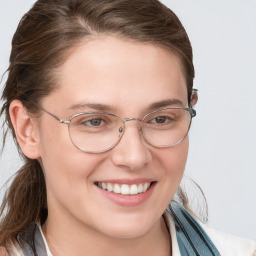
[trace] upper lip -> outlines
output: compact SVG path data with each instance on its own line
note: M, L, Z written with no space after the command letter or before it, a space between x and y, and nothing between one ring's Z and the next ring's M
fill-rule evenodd
M148 182L150 183L155 181L155 180L148 178L140 178L136 179L116 179L100 180L95 183L104 183L121 184L128 184L126 185L139 184Z

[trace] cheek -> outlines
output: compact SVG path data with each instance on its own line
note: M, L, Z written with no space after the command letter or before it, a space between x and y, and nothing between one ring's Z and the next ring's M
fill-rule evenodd
M188 138L185 138L181 143L173 147L165 149L161 152L160 151L161 163L163 164L165 172L164 175L181 176L182 176L185 168L188 152L188 147L189 143Z
M60 214L63 212L63 209L70 214L81 220L85 218L83 214L87 213L91 206L92 202L91 197L93 194L94 180L92 179L94 171L97 169L101 161L87 155L82 152L79 152L68 154L62 151L61 153L57 152L54 157L43 162L47 191L47 198L48 206L51 212L56 212Z
M89 184L92 183L91 176L93 172L101 162L99 156L87 154L75 148L69 138L67 126L62 127L55 124L55 127L49 125L47 130L42 128L40 135L40 146L41 160L45 176L47 188L49 190L57 197L70 196L75 193L79 195L81 192L85 193ZM58 130L54 127L60 128Z
M188 139L186 138L179 144L171 148L159 149L152 151L152 167L154 174L158 181L154 189L154 195L150 203L149 208L153 215L154 212L154 218L157 219L164 212L166 208L170 203L174 196L179 186L184 173L185 166L187 158L188 150Z
M179 144L171 148L165 149L161 151L160 158L161 169L162 191L168 199L170 201L174 195L179 186L184 173L187 158L188 150L188 138L185 139Z
M78 189L81 184L84 188L85 183L90 184L92 181L91 176L93 172L97 167L100 161L94 161L91 157L79 152L75 152L64 150L53 152L51 149L51 156L49 151L42 159L42 161L47 181L51 186L51 184L55 185L57 180L60 187L67 188L74 188Z

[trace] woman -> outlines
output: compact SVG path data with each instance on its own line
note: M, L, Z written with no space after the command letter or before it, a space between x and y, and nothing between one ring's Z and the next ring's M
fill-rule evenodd
M24 158L25 162L13 181L1 208L0 244L4 255L173 255L255 255L255 242L226 236L207 227L190 214L182 191L178 189L184 172L188 149L188 133L192 119L197 114L193 108L197 101L197 94L193 87L194 71L191 46L185 30L174 13L156 0L117 0L111 1L69 0L65 1L39 0L22 19L14 36L8 77L2 97L4 101L2 112ZM183 205L172 200L177 190Z

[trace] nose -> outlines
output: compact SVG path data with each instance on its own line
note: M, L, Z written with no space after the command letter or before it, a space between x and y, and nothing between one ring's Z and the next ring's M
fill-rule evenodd
M152 157L149 149L143 138L137 125L134 123L132 124L126 125L125 131L121 140L118 144L112 151L112 161L114 165L122 167L134 171L142 169L145 166L151 161Z

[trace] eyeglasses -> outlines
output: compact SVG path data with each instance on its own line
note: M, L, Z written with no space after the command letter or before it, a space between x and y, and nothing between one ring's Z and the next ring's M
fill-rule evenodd
M42 108L47 113L63 124L67 124L70 138L74 146L80 150L89 153L100 153L105 152L115 147L121 139L125 131L125 124L129 121L140 121L139 129L142 136L146 142L152 146L159 148L172 147L182 142L187 135L192 121L192 117L196 116L196 111L191 107L186 108L180 107L171 107L169 108L164 108L151 112L140 118L122 118L114 114L102 112L85 112L76 114L72 116L66 121L61 119L55 115Z

